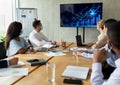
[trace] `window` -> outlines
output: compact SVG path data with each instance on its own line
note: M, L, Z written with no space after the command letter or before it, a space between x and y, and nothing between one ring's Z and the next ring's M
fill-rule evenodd
M12 5L13 4L12 0L0 0L0 34L3 34L1 33L6 32L8 26L12 20L12 11L13 13L12 8L13 10Z

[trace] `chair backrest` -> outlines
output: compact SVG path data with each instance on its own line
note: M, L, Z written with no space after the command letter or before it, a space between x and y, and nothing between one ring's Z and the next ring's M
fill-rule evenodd
M5 47L4 46L4 42L0 42L0 59L2 59L7 58L6 53Z
M82 46L82 42L81 35L77 35L76 38L77 47L78 46Z
M28 43L32 46L33 46L30 40L28 38Z

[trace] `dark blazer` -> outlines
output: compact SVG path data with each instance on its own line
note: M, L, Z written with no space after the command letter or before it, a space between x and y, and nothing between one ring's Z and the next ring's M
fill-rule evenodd
M5 47L4 46L4 42L0 42L0 60L6 58L7 58L6 53Z
M7 60L0 60L0 68L8 67Z

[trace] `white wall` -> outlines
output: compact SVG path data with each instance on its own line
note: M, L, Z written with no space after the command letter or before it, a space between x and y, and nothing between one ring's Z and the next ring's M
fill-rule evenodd
M84 3L89 2L87 3L92 2L103 2L103 17L104 19L113 18L118 19L116 20L120 19L120 10L119 12L120 7L119 2L120 4L120 0L20 0L20 7L23 8L37 8L38 12L38 19L40 19L41 20L44 27L44 30L43 30L46 35L52 40L60 41L60 40L64 38L65 41L70 41L74 42L76 41L75 39L76 33L76 29L72 28L66 28L60 27L60 4L69 3ZM85 41L88 42L96 41L97 39L97 35L99 34L97 30L98 29L91 28L90 29L86 29L86 36ZM79 29L79 34L83 35L82 34L82 29Z

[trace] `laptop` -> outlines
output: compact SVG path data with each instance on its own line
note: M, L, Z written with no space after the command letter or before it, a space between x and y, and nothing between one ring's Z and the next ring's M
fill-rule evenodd
M82 42L81 35L77 35L76 38L77 46L80 47L78 46L82 47L89 46L87 44L83 44Z

